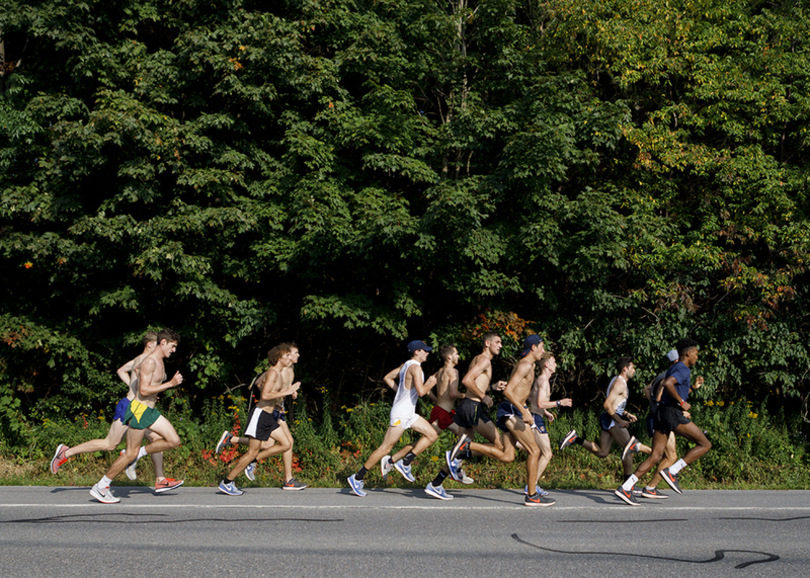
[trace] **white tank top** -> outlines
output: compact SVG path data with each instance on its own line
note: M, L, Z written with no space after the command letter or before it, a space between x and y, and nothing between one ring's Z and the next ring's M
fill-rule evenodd
M412 359L403 364L399 374L399 383L396 395L392 406L391 415L404 416L412 415L415 411L416 404L419 397L417 390L413 385L409 390L404 387L405 381L405 376L408 369L415 364L420 366L419 362ZM424 382L424 375L422 372L422 378Z
M621 399L614 409L614 414L620 416L624 414L627 402L627 397ZM614 383L620 376L615 376L611 381L607 390L606 395L609 397L611 389Z

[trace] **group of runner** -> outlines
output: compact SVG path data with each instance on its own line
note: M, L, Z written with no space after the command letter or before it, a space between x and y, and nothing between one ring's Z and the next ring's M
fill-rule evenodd
M396 392L384 441L347 480L352 493L361 497L368 495L364 488L366 474L379 463L384 480L393 468L409 482L416 482L410 467L415 458L437 440L442 431L449 430L459 439L445 455L444 464L424 489L427 495L443 500L454 499L443 487L447 477L467 485L474 482L462 469L463 461L483 455L505 463L514 461L517 447L527 453L524 505L532 507L552 506L556 501L538 483L553 455L546 423L556 419L550 409L573 406L570 398L551 400L550 380L556 370L556 358L545 350L543 338L535 334L525 338L520 358L507 381L492 382L492 360L502 351L502 339L495 331L484 334L482 351L472 360L463 379L458 372L459 352L452 344L440 348L442 367L426 381L421 367L433 349L420 339L408 343L410 359L384 376L384 382ZM636 371L631 357L618 359L618 375L610 381L600 419L601 435L598 443L586 440L573 429L563 439L559 450L578 444L602 459L607 457L614 441L621 447L625 481L614 493L628 505L639 506L638 497L654 499L668 498L656 489L661 478L679 494L678 473L712 448L704 433L690 421L688 395L703 384L701 376L691 383L691 369L698 359L698 343L682 338L667 356L671 366L645 389L651 408L647 424L653 447L646 446L628 433L628 426L639 419L625 410L629 394L628 382ZM112 480L123 471L134 481L138 459L151 454L156 474L155 492L162 493L179 487L184 481L164 477L162 452L180 445L180 439L170 422L154 406L159 393L183 383L179 371L168 380L163 363L176 349L180 337L170 329L144 335L144 352L118 369L118 376L129 386L127 396L118 403L108 437L71 447L59 443L50 465L54 475L70 457L83 453L115 449L125 437L126 448L89 493L102 503L119 503L110 488ZM292 475L293 439L286 422L284 397L297 395L301 382L294 382L294 367L300 355L295 343L283 343L268 351L269 368L256 379L256 403L249 414L243 438L225 430L215 448L217 455L228 445L247 445L247 450L219 485L220 492L234 496L245 493L235 485L240 472L254 481L257 462L281 453L285 480L282 490L301 490L307 487ZM681 435L695 444L682 459L676 459L675 434ZM416 413L417 400L426 395L435 403L428 420ZM422 435L392 455L392 450L408 428ZM506 399L498 405L494 423L488 414L494 404L490 391L502 392ZM637 482L658 464L650 484L639 490ZM641 452L649 456L633 471L633 454ZM489 443L473 442L476 431ZM141 446L144 436L149 444Z

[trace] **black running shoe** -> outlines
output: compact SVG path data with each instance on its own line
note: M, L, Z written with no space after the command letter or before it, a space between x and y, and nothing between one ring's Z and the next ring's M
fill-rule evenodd
M533 496L526 495L524 499L524 505L531 507L545 507L553 505L556 501L554 499L541 495L537 490Z
M634 495L632 491L625 491L621 485L613 493L620 498L630 506L639 506L640 504Z
M642 491L642 497L650 499L668 499L669 496L663 494L654 488L649 488L645 487Z
M668 467L660 472L661 476L668 485L678 494L683 494L679 484L676 474L671 474Z

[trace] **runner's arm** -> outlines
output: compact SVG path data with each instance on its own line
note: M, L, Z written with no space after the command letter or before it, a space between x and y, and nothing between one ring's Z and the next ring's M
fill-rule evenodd
M468 392L481 399L485 398L486 392L479 389L476 380L484 371L489 363L489 360L482 356L477 360L475 364L468 369L468 371L462 380L462 384L466 387Z
M523 419L525 423L535 423L531 413L528 409L523 407L523 402L516 397L514 391L527 375L532 368L532 364L521 364L519 363L510 377L504 390L504 395L511 404L517 408L521 409Z
M432 387L436 384L436 380L435 375L430 378L425 382L422 381L422 372L420 366L416 364L409 366L407 373L410 376L411 386L416 389L418 396L423 396L429 392Z
M687 411L691 408L691 404L681 398L676 389L677 379L673 376L669 376L663 383L663 387L676 402L683 410Z
M137 360L137 358L129 361L119 368L116 373L123 382L129 387L132 383L133 378L131 374L134 368L135 363Z
M384 382L388 385L389 388L396 392L398 387L395 380L401 371L402 365L392 370L387 374L383 378Z
M458 388L459 384L459 372L454 369L453 372L453 376L449 384L449 390L451 399L464 399L464 394L460 393Z

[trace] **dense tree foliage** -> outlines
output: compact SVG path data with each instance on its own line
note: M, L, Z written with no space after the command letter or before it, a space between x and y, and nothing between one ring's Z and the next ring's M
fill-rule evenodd
M401 360L400 345L411 338L454 339L472 352L479 318L510 332L504 311L533 322L519 325L545 334L562 361L557 386L591 400L620 353L637 357L642 382L660 369L661 355L682 335L701 341L707 395L801 400L810 363L807 336L808 175L807 146L810 105L810 20L803 3L744 0L549 0L291 0L268 3L249 0L11 1L0 14L0 260L4 281L0 291L0 421L14 429L18 413L108 405L115 367L135 352L139 335L149 326L170 325L184 336L176 363L189 377L185 391L197 398L249 381L269 345L294 338L304 350L299 373L337 398L372 393L382 372Z

